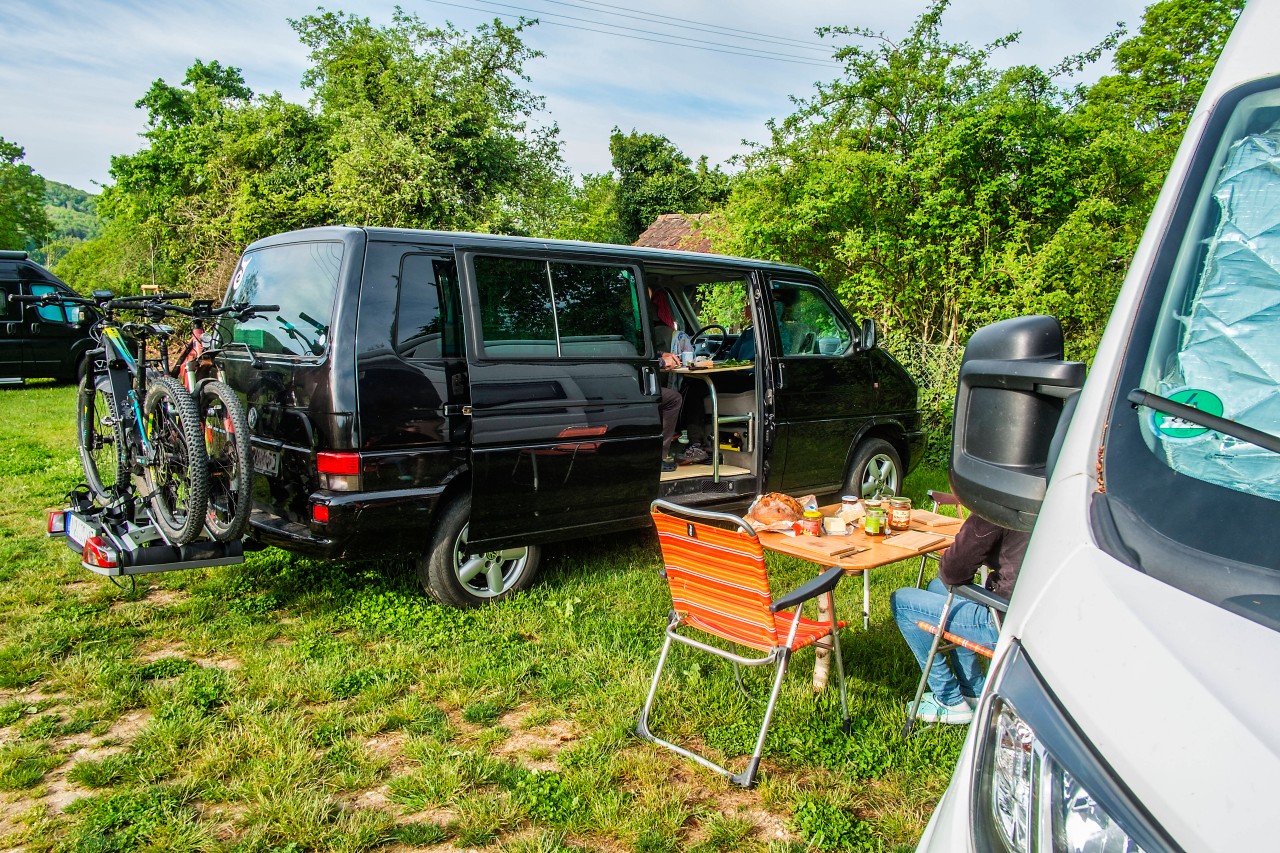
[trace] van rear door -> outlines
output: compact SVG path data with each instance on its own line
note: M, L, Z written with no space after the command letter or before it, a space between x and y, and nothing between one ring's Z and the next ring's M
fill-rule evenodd
M488 549L587 535L634 525L647 517L648 505L658 494L661 445L657 378L639 267L621 258L460 249L457 263L465 281L466 342L471 404L470 461L473 491L468 542Z

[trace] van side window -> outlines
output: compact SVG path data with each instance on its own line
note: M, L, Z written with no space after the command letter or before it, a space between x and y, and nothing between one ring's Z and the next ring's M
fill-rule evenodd
M68 323L68 319L64 307L60 305L39 305L35 307L41 320L45 322ZM31 294L38 297L57 291L55 287L43 284L32 284L30 288Z
M477 257L474 262L477 291L481 310L481 338L486 358L635 358L645 349L636 274L630 267L597 264L490 257Z
M430 359L461 354L456 293L456 263L427 254L407 254L402 258L399 278L393 346L398 355L407 359Z
M775 320L784 355L821 355L830 356L844 354L852 341L851 332L821 291L813 286L791 282L775 281L772 286Z

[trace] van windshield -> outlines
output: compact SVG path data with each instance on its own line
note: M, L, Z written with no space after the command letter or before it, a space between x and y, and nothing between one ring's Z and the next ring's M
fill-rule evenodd
M1280 88L1274 80L1237 93L1211 117L1167 239L1159 249L1118 387L1104 461L1104 483L1119 533L1147 571L1229 607L1267 611L1261 620L1280 628L1280 550L1269 544L1269 530L1280 513L1280 454L1254 443L1144 406L1131 408L1126 396L1138 389L1273 436L1280 433Z
M309 242L266 247L245 254L236 268L224 304L241 303L279 306L279 310L259 314L240 322L225 318L218 326L221 339L245 343L258 353L316 357L324 354L329 343L331 319L343 255L343 245L339 242Z

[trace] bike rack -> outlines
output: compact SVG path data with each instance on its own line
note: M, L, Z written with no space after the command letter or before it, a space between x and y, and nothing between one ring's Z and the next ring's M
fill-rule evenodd
M101 575L116 577L239 564L244 562L243 543L239 540L228 542L200 540L179 546L167 544L150 520L145 508L138 508L136 517L131 520L110 508L98 507L85 493L72 493L70 507L48 511L47 536L65 539L69 548L80 555L82 567Z

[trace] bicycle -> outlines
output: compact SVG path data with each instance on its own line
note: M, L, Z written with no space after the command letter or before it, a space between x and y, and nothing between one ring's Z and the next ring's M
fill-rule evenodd
M98 290L90 298L53 293L41 297L12 295L11 301L95 306L101 315L90 331L98 347L89 351L87 368L77 391L76 428L78 451L90 490L103 505L119 504L130 517L139 503L146 504L152 523L168 543L178 546L193 541L204 527L209 488L208 461L196 402L178 380L150 369L146 353L149 338L164 338L173 331L151 322L119 322L115 313L129 310L159 315L166 300L189 298L189 294L175 293L137 297L115 297L110 291Z
M250 452L250 430L243 406L234 391L222 381L216 359L223 347L205 328L205 321L228 315L242 321L259 312L278 311L278 306L235 304L214 309L211 300L194 300L189 308L166 304L162 310L189 317L192 323L191 335L172 369L168 366L167 347L161 347L161 370L181 383L197 402L201 418L209 469L209 495L204 526L213 539L225 542L240 538L246 528L251 510L254 472ZM249 352L251 363L257 364L255 355L247 345L235 343L230 345L242 346Z

